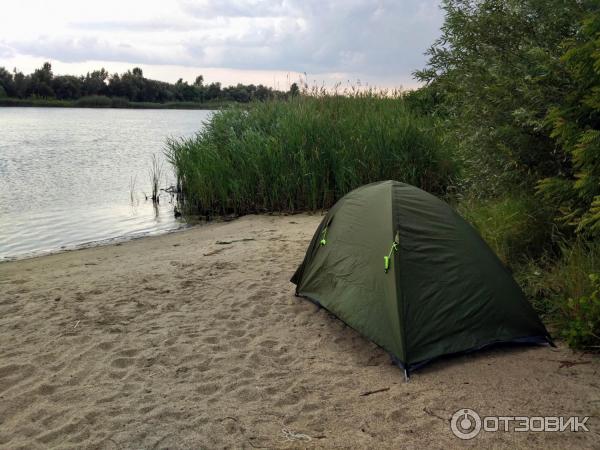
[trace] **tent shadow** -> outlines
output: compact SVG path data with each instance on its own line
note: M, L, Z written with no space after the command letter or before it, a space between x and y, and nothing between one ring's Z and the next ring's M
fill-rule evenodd
M482 348L469 351L443 355L433 359L421 367L415 369L410 376L429 375L436 374L454 366L465 365L471 365L481 363L484 361L490 361L490 357L499 358L513 356L519 356L527 352L532 349L543 347L550 347L550 344L539 343L501 342L487 345Z

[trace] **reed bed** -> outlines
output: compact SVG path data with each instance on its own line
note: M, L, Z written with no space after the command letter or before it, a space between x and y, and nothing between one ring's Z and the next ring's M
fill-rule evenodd
M215 113L200 133L189 139L169 140L167 147L167 159L173 165L181 194L182 210L189 212L211 215L279 211L289 212L327 208L347 192L361 185L378 180L393 179L406 182L438 194L445 193L455 171L450 153L430 119L413 114L400 96L389 96L368 92L349 95L302 95L283 101L256 102L244 107L236 106Z

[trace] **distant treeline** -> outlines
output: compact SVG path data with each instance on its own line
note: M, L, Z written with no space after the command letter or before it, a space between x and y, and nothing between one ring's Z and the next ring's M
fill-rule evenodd
M0 98L33 99L72 101L87 97L107 97L128 102L170 103L175 102L214 103L231 101L244 103L249 101L282 98L295 94L299 89L294 83L289 92L278 91L263 85L242 85L222 87L219 81L204 85L203 75L197 76L194 84L189 84L180 78L175 84L145 78L141 69L137 67L122 74L115 73L110 75L104 68L88 73L84 76L61 75L54 76L50 62L45 62L42 67L27 75L15 69L11 72L0 66Z

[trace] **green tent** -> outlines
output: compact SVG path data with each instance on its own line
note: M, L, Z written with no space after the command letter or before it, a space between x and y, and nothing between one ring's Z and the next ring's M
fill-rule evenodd
M460 217L448 204L413 186L395 181L384 181L363 186L347 194L332 207L319 226L310 244L304 260L290 281L297 285L296 294L307 298L330 311L347 324L389 352L394 360L406 373L440 356L476 350L492 344L505 342L552 343L549 334L509 272L472 226Z

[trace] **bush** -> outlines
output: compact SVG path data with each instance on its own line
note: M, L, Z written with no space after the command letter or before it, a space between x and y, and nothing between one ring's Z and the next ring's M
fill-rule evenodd
M126 108L130 107L130 103L128 99L124 97L112 97L111 100L111 107L114 108Z
M91 96L86 96L81 98L76 101L76 105L79 107L95 107L93 108L103 107L110 108L112 105L112 99L108 97L99 95L95 95Z
M570 346L577 348L591 348L600 349L600 274L590 274L589 277L591 285L591 293L577 298L569 298L565 308L566 324L564 335Z
M459 213L467 220L473 224L483 238L505 264L511 268L515 268L529 258L539 256L545 251L551 249L553 244L552 229L548 219L550 212L541 207L538 201L534 197L523 194L513 194L505 197L485 200L473 198L461 202L458 207Z
M600 319L598 312L598 278L600 274L600 244L587 242L580 238L572 242L562 242L558 254L546 253L541 258L528 260L516 269L515 274L516 278L536 309L554 329L557 334L565 338L570 345L576 348L585 348L599 345L598 335L598 323Z
M564 43L567 50L562 59L570 75L569 93L562 105L551 108L546 120L552 127L552 137L556 139L562 150L562 157L571 164L568 170L564 170L540 181L537 189L544 199L560 206L558 220L562 224L573 226L577 233L600 237L600 11L588 15L576 37Z
M245 108L238 106L215 113L202 131L195 138L169 141L167 155L175 170L183 194L184 210L211 214L309 210L329 207L339 198L352 189L373 181L393 179L409 183L438 194L444 194L456 170L447 148L434 128L431 120L411 113L401 98L392 98L369 94L357 94L350 97L334 96L297 96L287 101L270 101L251 104Z

